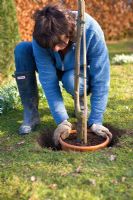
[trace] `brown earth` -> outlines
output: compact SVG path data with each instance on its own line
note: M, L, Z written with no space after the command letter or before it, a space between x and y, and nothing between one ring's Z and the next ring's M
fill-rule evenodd
M52 139L54 131L54 129L52 129L48 128L50 129L45 129L40 135L37 139L38 142L41 147L45 148L49 148L53 150L61 150L61 146L55 147L55 146ZM124 130L115 128L110 125L106 124L104 125L109 129L113 136L113 138L109 146L113 147L114 146L118 147L120 146L119 142L119 138L124 135L133 135L133 131L129 130ZM96 145L101 143L106 139L102 139L104 138L98 136L93 133L89 133L88 140L88 146ZM66 142L76 145L77 141L73 134L69 139L66 139ZM82 145L78 143L77 145L80 145L78 146Z

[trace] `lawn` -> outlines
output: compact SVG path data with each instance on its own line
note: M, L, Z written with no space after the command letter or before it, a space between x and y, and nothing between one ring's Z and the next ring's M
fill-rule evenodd
M12 110L5 114L0 116L0 149L1 153L0 158L0 199L5 200L78 200L82 200L86 198L88 200L133 200L133 116L133 65L115 65L111 67L111 85L108 105L103 122L113 131L118 134L117 140L115 140L110 147L96 152L86 153L69 153L61 151L53 151L50 149L40 147L36 139L44 132L53 131L56 126L50 114L46 100L40 102L39 111L40 109L41 125L37 128L35 132L24 137L20 137L17 133L18 128L22 121L22 107L16 110ZM117 53L131 53L133 49L133 40L110 44L108 44L110 56L114 55ZM63 92L66 106L72 123L75 122L74 116L73 101L69 95L64 91Z
M110 54L110 58L111 58L116 54L124 54L122 53L127 54L132 54L133 52L133 39L130 39L126 40L125 38L125 40L118 42L116 41L112 42L108 42L108 47Z

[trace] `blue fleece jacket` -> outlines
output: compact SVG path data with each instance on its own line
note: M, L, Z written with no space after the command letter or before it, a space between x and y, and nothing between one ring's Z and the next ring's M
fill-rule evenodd
M86 39L87 55L87 65L89 73L89 78L91 95L90 99L91 105L91 111L88 120L88 124L90 125L94 123L98 124L102 124L103 114L106 108L107 103L109 86L110 80L110 67L107 47L105 41L103 32L96 20L89 15L85 14ZM39 78L43 88L53 117L56 123L58 124L65 120L69 118L66 110L64 105L62 95L60 90L58 78L56 74L56 68L65 71L69 70L74 68L75 64L75 50L76 46L75 43L72 44L65 56L63 63L58 52L54 52L53 50L40 47L38 43L33 39L32 43L35 60L39 74ZM80 50L81 56L81 67L83 64L83 57L82 40L81 42L81 52Z

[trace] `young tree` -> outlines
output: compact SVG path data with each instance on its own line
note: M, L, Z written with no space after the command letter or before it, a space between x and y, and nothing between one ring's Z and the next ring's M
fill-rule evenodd
M87 102L86 85L86 41L85 24L84 16L85 12L85 4L84 0L78 0L78 12L77 29L77 37L76 50L76 54L75 71L75 107L77 122L77 138L79 142L84 142L82 143L87 144ZM83 60L84 70L84 91L84 112L82 113L80 108L79 99L79 85L80 67L80 54L81 38L83 35L83 50L84 48L83 54L84 62Z

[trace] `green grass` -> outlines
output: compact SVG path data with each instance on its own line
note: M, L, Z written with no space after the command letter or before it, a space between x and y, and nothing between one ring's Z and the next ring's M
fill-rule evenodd
M130 40L125 40L118 42L120 41L111 42L107 42L108 47L110 56L111 59L113 57L117 54L124 54L122 53L127 54L132 54L133 52L133 39L128 39Z
M119 144L111 148L107 148L93 153L69 153L61 151L51 151L50 149L40 148L36 140L41 131L46 130L49 128L53 129L56 127L50 114L46 101L45 100L40 102L41 125L37 129L35 132L24 137L20 137L17 133L18 128L22 121L22 112L21 108L15 111L11 111L4 115L0 115L0 134L1 138L0 143L0 149L1 153L0 158L0 175L1 179L0 184L0 199L5 200L68 200L82 200L86 198L88 200L133 200L133 134L126 134L119 138ZM130 132L133 130L133 88L132 86L133 80L132 76L133 72L133 66L129 65L125 65L121 66L111 66L111 86L108 105L104 122L109 124L113 127ZM67 93L63 91L65 102L70 118L70 122L75 122L73 115L73 101ZM112 52L117 50L117 45L112 44ZM110 158L111 155L116 155L115 160L111 161Z

